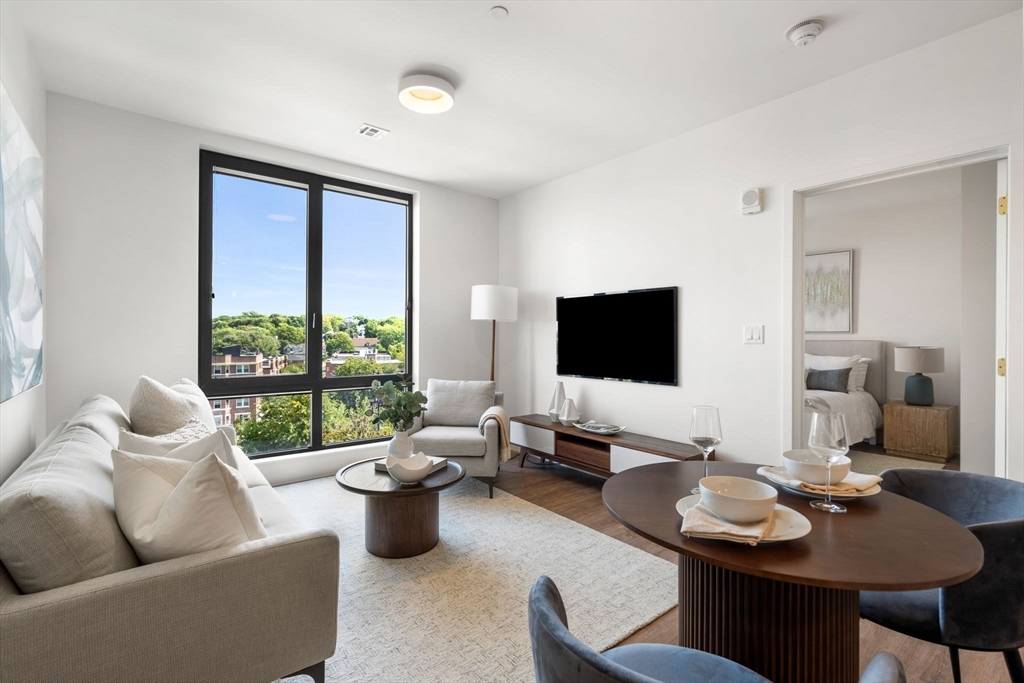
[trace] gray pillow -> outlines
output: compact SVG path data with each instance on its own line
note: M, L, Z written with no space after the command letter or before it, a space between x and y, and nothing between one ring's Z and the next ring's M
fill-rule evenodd
M807 374L806 384L806 388L810 390L821 390L835 392L848 393L849 377L853 368L841 368L843 369L823 370L809 370Z
M456 381L429 379L426 395L428 400L422 422L424 426L458 426L477 427L482 414L489 408L495 405L495 381Z

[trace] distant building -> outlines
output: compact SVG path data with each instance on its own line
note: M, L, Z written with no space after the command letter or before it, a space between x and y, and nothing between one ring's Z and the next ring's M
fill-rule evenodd
M212 358L213 374L214 378L242 376L280 374L288 361L285 355L265 356L260 353L244 354L240 346L224 347L222 354L214 354ZM248 398L218 398L209 400L216 426L230 425L239 420L255 418L261 398L254 397Z

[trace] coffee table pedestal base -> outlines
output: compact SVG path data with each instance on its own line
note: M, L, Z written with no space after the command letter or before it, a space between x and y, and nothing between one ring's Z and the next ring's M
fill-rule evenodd
M368 552L381 558L404 558L423 554L435 547L439 539L439 495L435 492L421 495L389 497L369 496L365 497L365 547Z
M857 680L859 669L859 595L857 591L832 589L775 581L728 570L680 554L679 559L679 645L718 655L739 663L757 672L775 683L852 683Z

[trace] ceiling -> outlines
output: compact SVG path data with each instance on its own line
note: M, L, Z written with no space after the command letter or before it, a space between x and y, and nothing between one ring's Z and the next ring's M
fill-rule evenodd
M75 2L2 3L3 20L20 22L27 32L48 90L172 121L241 136L492 197L503 197L691 130L1021 8L1021 0L918 1L678 1L502 2L511 14L500 23L487 15L495 1L329 2L187 2L183 1ZM403 75L420 70L447 77L456 85L456 105L449 113L430 116L407 111L397 101L397 83ZM826 19L829 27L813 46L797 50L784 37L788 27L815 15ZM358 137L353 131L364 121L392 131L382 141Z

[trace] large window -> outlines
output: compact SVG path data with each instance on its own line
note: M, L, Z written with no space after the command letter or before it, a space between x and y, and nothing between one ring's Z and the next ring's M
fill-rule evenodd
M370 404L367 389L374 379L392 379L411 372L411 195L209 152L200 153L200 383L223 424L235 424L240 448L253 456L308 450L390 437L390 425L379 427L364 415Z

